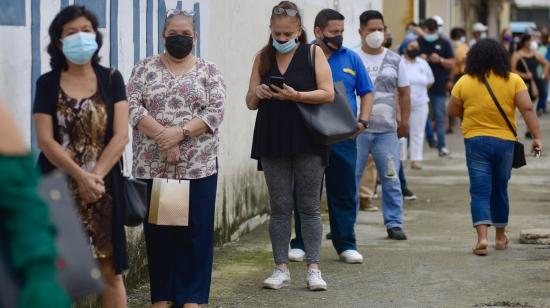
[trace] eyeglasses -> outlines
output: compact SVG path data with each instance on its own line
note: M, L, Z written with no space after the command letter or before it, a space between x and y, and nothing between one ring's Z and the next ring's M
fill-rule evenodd
M292 9L287 9L279 7L275 7L272 12L273 14L277 15L281 15L285 14L288 16L294 17L295 16L298 14L298 10Z
M167 13L166 18L170 18L170 17L182 15L191 17L195 15L195 11L193 10L189 10L171 9L167 11Z

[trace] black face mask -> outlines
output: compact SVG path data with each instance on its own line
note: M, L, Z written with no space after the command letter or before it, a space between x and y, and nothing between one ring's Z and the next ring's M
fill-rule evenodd
M409 58L413 58L413 59L417 57L420 53L419 49L415 49L417 48L413 49L410 50L408 49L407 48L406 53Z
M175 58L182 59L186 57L191 51L193 47L193 37L186 35L177 35L171 36L166 37L165 47L168 53Z
M322 40L325 45L330 49L334 51L340 49L343 43L343 36L341 35L336 35L338 36L330 37L325 36Z

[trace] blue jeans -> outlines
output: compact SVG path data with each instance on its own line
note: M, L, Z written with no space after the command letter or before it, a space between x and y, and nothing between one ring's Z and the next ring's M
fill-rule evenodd
M429 95L430 102L435 120L435 127L438 141L437 148L440 150L446 146L445 141L445 135L446 131L445 129L446 107L446 103L447 97L444 95Z
M543 79L538 79L541 81L536 84L539 86L539 98L536 110L539 111L545 111L547 110L547 106L548 92L550 89L548 89L548 82Z
M429 144L433 143L434 139L433 131L432 126L432 119L429 115L426 122L425 132L426 138Z
M338 143L331 145L329 164L325 171L326 187L332 243L338 254L350 249L356 250L356 241L354 230L357 214L357 190L355 180L355 176L357 149L355 140L345 140ZM291 248L298 248L304 250L304 246L301 231L301 221L295 206L294 214L295 222L295 232L296 236L290 243Z
M404 172L404 170L402 162L400 162L399 177L401 190L403 191L406 187L407 189L407 184Z
M357 137L357 164L355 174L356 186L359 187L361 178L366 165L369 154L372 154L382 186L382 205L385 228L402 227L403 223L403 199L401 190L399 177L400 161L399 144L396 132L377 133L364 132Z
M473 225L493 225L496 227L504 227L508 224L509 208L509 203L507 187L511 175L514 147L514 142L492 137L476 137L465 139L466 157L469 176L470 180L471 210Z

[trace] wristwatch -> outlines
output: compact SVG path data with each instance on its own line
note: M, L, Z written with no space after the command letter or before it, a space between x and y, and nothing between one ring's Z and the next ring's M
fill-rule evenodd
M365 128L366 130L369 126L369 121L365 120L363 120L359 119L358 122L358 123L363 124L363 125Z
M183 140L188 139L191 135L191 131L188 129L184 127L181 128L181 129L183 137Z

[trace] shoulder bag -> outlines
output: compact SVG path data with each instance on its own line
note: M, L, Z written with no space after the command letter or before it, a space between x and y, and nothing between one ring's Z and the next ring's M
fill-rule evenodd
M526 160L524 146L521 142L518 141L517 137L517 133L506 115L488 82L486 78L483 78L483 82L494 102L501 115L504 119L508 127L513 134L516 139L514 146L514 154L513 158L512 167L516 169L520 168L526 165Z
M334 85L335 95L334 102L325 104L315 104L297 103L298 108L303 119L306 123L315 144L328 145L347 139L354 135L357 131L358 122L349 105L347 99L346 90L343 82L336 82ZM308 62L313 71L314 80L316 83L315 66L315 48L312 48L313 52L313 57L311 50L308 54Z
M534 73L531 72L526 62L523 57L520 57L520 62L521 60L522 64L526 70L527 73L531 73L533 78L530 79L530 94L533 99L538 98L539 96L539 90L537 85L535 81L535 76L536 72Z

